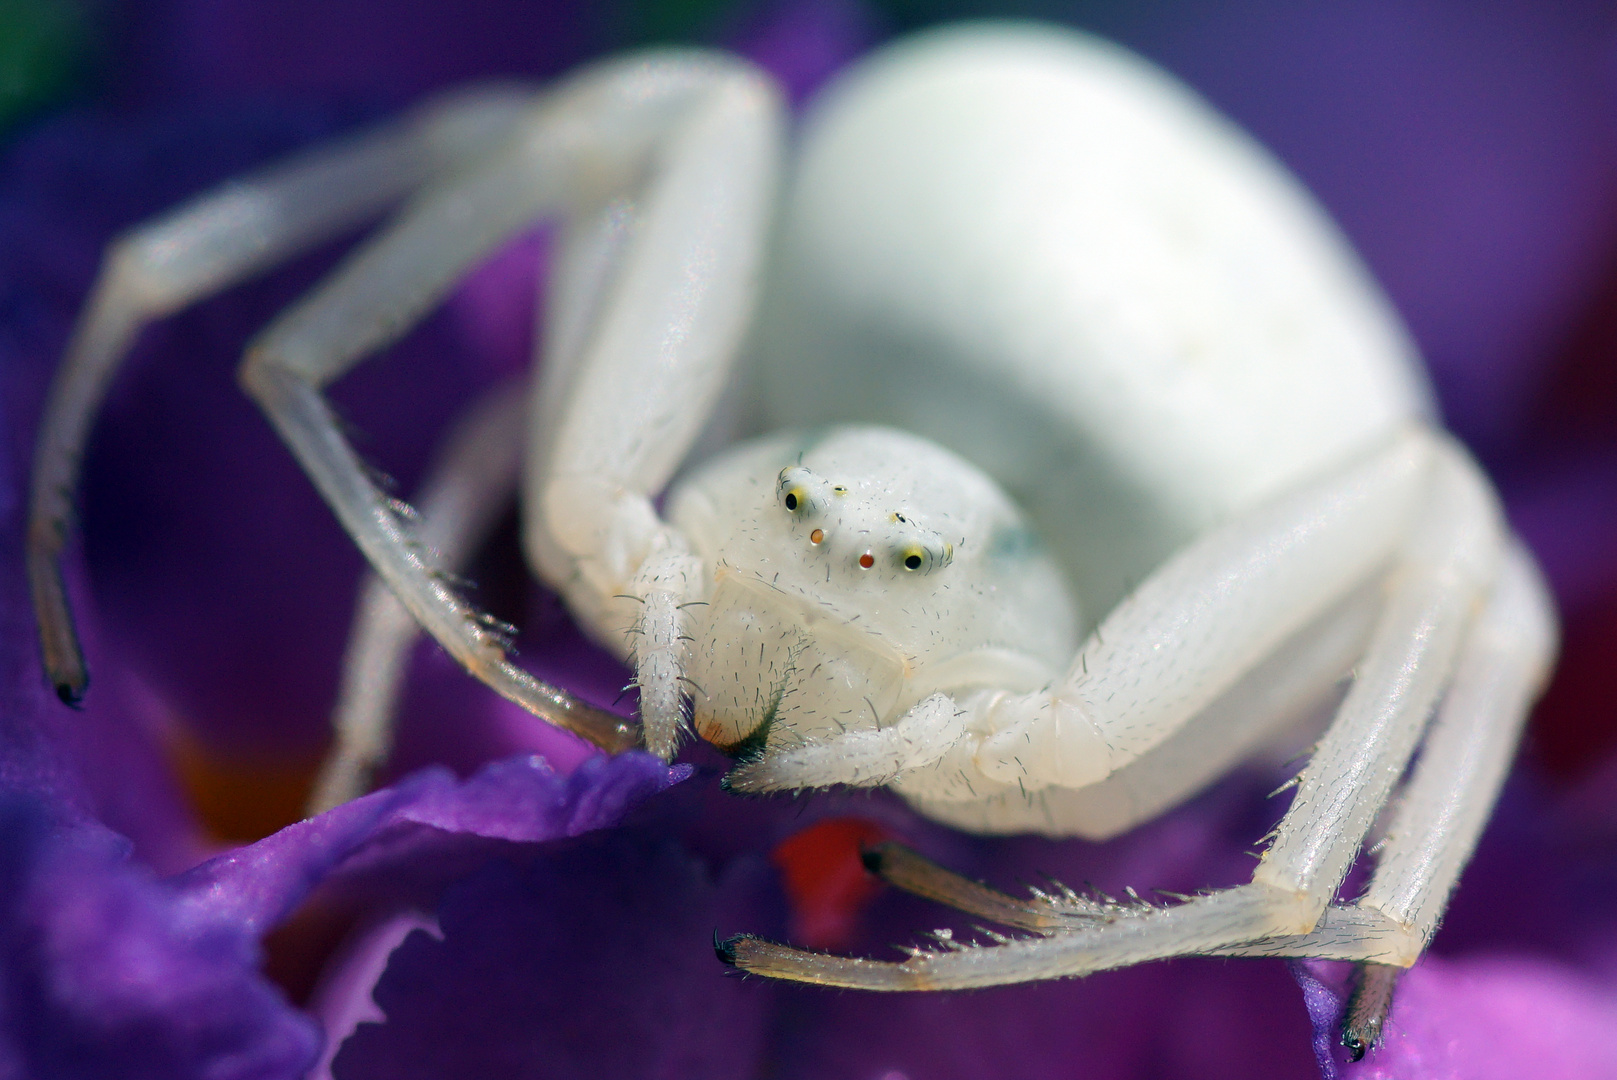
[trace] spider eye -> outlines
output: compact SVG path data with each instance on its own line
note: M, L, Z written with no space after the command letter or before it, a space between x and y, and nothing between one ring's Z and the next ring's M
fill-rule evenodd
M952 560L953 545L931 537L919 537L901 541L890 557L894 565L909 573L923 572L929 574L948 566Z
M799 517L814 514L823 508L826 496L824 482L809 471L799 466L789 466L781 471L777 485L777 497L781 506L789 513Z

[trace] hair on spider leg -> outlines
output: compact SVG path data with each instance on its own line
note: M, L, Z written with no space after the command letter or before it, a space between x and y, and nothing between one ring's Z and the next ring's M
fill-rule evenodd
M358 463L366 479L380 492L385 496L391 496L399 490L400 485L397 479L381 468L361 458ZM353 441L357 442L363 439L363 433L344 423L344 433Z
M396 497L387 497L386 502L387 508L392 515L401 520L412 523L420 522L421 517L420 513L414 506L404 499Z
M972 943L955 940L952 929L948 928L939 928L929 931L922 931L923 935L932 939L949 951L962 952L973 947Z
M435 568L428 571L428 576L434 581L461 592L475 591L478 587L476 582L447 569Z
M490 614L473 608L468 608L463 615L465 621L472 624L479 638L487 642L492 642L509 655L517 655L515 640L519 632L517 627Z
M517 627L489 613L474 610L468 617L473 621L491 631L502 635L515 635L518 631Z
M1302 782L1303 776L1303 772L1298 772L1266 795L1266 799L1271 799L1284 793L1289 790L1296 787Z

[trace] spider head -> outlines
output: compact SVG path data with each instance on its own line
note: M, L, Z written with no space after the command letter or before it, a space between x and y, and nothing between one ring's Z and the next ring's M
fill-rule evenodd
M965 688L990 653L1017 671L1012 682L1047 677L1074 649L1074 614L1057 568L1032 537L1010 499L981 471L925 439L881 427L841 427L809 433L786 433L735 448L693 473L670 498L670 517L710 563L708 605L696 616L688 670L697 732L720 747L742 752L774 739L806 738L883 725L932 692Z

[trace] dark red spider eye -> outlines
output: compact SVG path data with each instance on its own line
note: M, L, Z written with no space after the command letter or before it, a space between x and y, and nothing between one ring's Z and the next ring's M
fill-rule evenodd
M812 544L817 545L821 543L824 538L824 532L820 529L816 528L811 533L809 537Z
M873 567L875 561L872 553L866 552L860 556L858 562L861 567L867 569Z

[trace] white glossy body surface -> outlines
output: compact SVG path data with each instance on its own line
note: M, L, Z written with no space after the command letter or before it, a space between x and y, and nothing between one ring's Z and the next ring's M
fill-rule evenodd
M812 106L788 189L757 336L768 426L859 420L890 424L934 439L985 469L1007 488L1062 560L1092 622L1191 537L1387 439L1398 426L1432 415L1420 363L1395 314L1331 222L1265 150L1176 81L1124 50L1093 38L1015 27L934 33L898 46L846 76Z

